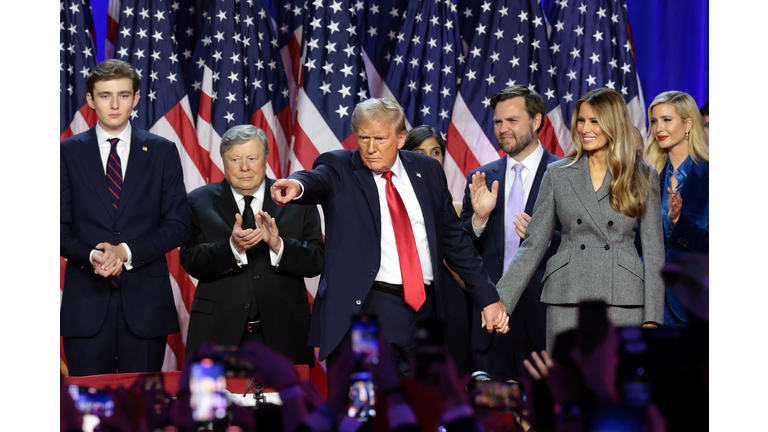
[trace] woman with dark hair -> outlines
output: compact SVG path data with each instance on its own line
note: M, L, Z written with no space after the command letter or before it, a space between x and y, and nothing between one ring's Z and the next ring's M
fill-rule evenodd
M445 143L439 130L433 127L426 125L421 125L411 129L408 134L406 140L402 149L413 151L427 155L436 159L443 165L445 152Z
M515 306L544 254L558 222L562 225L562 237L558 252L547 262L541 301L547 304L547 350L551 352L556 334L577 327L578 303L585 300L602 300L606 302L609 319L617 326L642 325L656 328L664 322L664 286L660 274L664 259L661 214L657 171L637 157L629 114L622 95L606 87L588 92L574 105L571 134L576 149L567 157L548 166L523 242L509 267L497 284L502 302L510 309ZM643 254L641 261L635 245L635 229L638 225Z
M661 208L667 264L686 252L708 252L709 226L709 188L708 147L697 106L693 98L688 94L677 91L670 91L659 94L648 109L652 135L645 150L645 160L660 172ZM684 307L674 295L667 289L664 315L665 325L686 326L689 318Z

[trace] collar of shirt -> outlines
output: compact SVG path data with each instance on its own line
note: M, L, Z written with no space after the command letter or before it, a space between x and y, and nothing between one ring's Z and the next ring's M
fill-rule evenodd
M505 221L506 219L506 209L513 182L515 177L515 173L513 168L515 164L522 163L525 168L521 171L521 176L523 180L524 194L524 203L527 203L531 189L532 189L533 181L544 153L544 149L540 142L537 141L537 146L533 153L520 162L517 161L508 155L506 157L507 161L505 175Z
M671 187L671 177L673 173L677 179L677 188L678 190L682 188L687 177L693 164L690 154L678 167L676 173L668 155L665 173L665 184L667 187Z
M130 122L129 122L126 127L117 137L120 140L117 145L116 148L121 161L123 177L125 177L129 158L132 129ZM96 135L103 167L106 175L106 168L111 146L108 140L114 137L101 128L97 121L95 128Z
M251 206L255 215L256 214L263 209L263 201L265 190L265 186L266 182L263 180L259 187L253 195L254 199L251 203ZM239 212L243 214L245 206L245 202L244 195L238 193L235 189L230 186L234 198L237 204Z

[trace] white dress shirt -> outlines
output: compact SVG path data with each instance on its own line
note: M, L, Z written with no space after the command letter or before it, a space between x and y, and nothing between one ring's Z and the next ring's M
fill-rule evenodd
M253 196L254 198L251 202L251 206L254 216L263 209L263 199L265 192L265 181L263 181ZM241 267L248 264L247 251L241 254L236 249L230 236L230 243L231 249L237 261L238 266ZM269 249L272 267L278 267L283 253L283 242L281 237L280 240L280 246L278 252L274 252L270 247ZM245 197L230 186L232 192L240 213L242 215L244 214L245 206Z
M508 203L515 177L515 171L513 168L517 163L521 163L525 166L521 172L521 177L523 182L524 196L524 207L528 200L538 168L544 153L544 149L539 141L537 146L533 153L523 160L519 162L508 155L506 157L504 200L504 221L507 220ZM479 228L473 225L474 233L478 238L482 233L487 225L487 221Z
M123 131L115 137L120 139L116 146L116 150L120 158L123 180L125 180L129 158L132 128L129 122ZM102 129L97 121L95 128L103 169L106 177L107 167L107 163L111 148L110 139L115 138ZM124 241L121 245L125 248L127 254L127 258L123 265L126 270L132 270L132 254L130 249ZM96 265L93 262L93 254L98 251L94 248L89 255L89 259L92 265Z
M419 202L415 194L413 187L398 155L397 159L391 169L393 173L392 181L402 199L410 219L425 285L431 283L434 279L428 240L426 232L425 223ZM403 284L394 230L386 197L386 181L381 174L372 173L375 182L378 190L381 218L381 263L380 268L375 278L376 281L394 284Z

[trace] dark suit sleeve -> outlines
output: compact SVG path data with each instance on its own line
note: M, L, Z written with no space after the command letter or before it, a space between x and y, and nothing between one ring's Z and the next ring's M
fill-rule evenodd
M66 156L70 149L65 146L60 146L60 251L60 255L68 260L68 262L82 267L91 267L89 256L95 245L90 245L79 238L72 232L73 214L73 210L71 185L69 173L70 168L67 162L68 158Z
M130 241L129 245L132 255L132 265L134 269L161 257L169 251L184 244L188 239L191 232L189 207L187 201L187 196L183 180L183 174L177 147L167 139L163 144L168 146L167 151L161 173L151 173L162 176L161 184L162 201L160 211L160 222L158 226L147 234Z
M701 226L692 219L688 217L685 213L681 212L680 216L671 233L667 244L678 243L684 245L684 248L694 251L698 251L709 252L709 225L707 220L706 225ZM685 206L685 201L682 205ZM666 214L664 217L668 217Z
M299 171L289 176L289 179L299 180L304 188L303 196L295 201L298 204L322 204L339 189L341 181L338 171L341 167L339 157L328 153L323 153L315 160L312 171Z
M181 246L180 257L181 263L187 273L193 277L203 282L215 281L235 271L240 271L229 243L229 236L215 242L206 242L202 226L205 221L200 218L200 205L205 205L197 201L195 197L190 197L190 206L192 210L191 227L192 233L186 245Z
M452 197L447 187L445 176L443 174L442 179L443 184L442 209L436 211L442 211L444 224L444 257L449 267L460 276L465 283L467 291L477 307L482 309L491 304L499 301L499 296L483 265L482 260L477 250L473 245L470 236L462 227L452 203Z
M281 272L285 272L304 277L314 277L321 273L324 261L324 243L321 230L319 213L315 206L297 206L303 216L301 219L303 223L302 234L300 238L282 237L283 241L283 254L278 269Z

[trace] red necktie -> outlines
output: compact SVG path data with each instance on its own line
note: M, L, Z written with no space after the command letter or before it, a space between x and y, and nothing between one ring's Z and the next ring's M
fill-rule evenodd
M393 174L391 170L383 173L383 178L387 181L386 188L386 196L394 230L403 282L405 302L415 310L418 311L426 299L423 278L420 263L413 232L408 214L400 195L397 191L391 179Z

